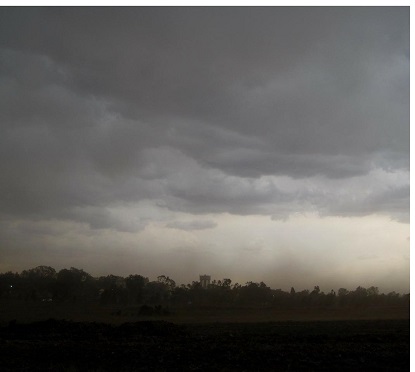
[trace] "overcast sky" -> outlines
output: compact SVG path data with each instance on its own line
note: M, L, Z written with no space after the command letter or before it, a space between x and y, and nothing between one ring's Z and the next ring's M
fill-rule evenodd
M376 285L383 291L409 292L409 7L257 8L2 8L0 17L0 272L21 270L47 264L56 269L78 267L94 275L139 273L153 280L160 274L168 275L180 283L189 283L205 273L216 279L231 278L233 282L264 281L273 288L311 289L317 284L324 290Z

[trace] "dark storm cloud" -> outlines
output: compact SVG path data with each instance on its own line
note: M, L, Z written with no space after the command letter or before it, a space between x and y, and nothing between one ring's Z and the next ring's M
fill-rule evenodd
M329 188L326 194L304 189L290 190L279 185L278 181L263 181L266 176L289 177L294 181L317 177L330 180L346 180L359 177L366 183L372 169L384 169L390 173L409 170L409 8L340 8L0 8L0 112L2 135L0 139L1 209L3 214L48 218L67 218L89 223L94 229L111 227L124 231L140 230L142 222L130 225L118 219L107 207L149 199L166 208L196 213L215 212L284 214L308 204L329 214L408 213L408 196L403 183L387 192L366 196L363 203L338 203L335 188Z
M404 223L409 223L409 216L407 211L409 204L410 190L409 185L393 188L392 188L376 193L370 195L363 199L342 201L343 200L333 201L327 210L327 213L333 215L349 216L366 215L374 213L389 215L391 218Z

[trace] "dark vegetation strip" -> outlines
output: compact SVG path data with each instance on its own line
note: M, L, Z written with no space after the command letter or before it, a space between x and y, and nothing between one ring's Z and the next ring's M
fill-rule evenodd
M159 276L156 281L151 281L147 278L140 275L131 275L126 278L112 275L94 278L83 270L74 268L64 269L57 272L52 267L44 266L39 266L30 270L26 270L19 274L10 272L0 274L0 300L15 300L32 302L79 303L96 303L101 305L140 306L140 310L142 316L167 315L170 307L183 308L205 308L209 306L235 309L239 307L267 307L283 309L316 308L322 309L368 307L386 308L404 306L409 307L409 294L401 294L394 292L386 294L380 293L377 287L364 288L360 286L350 291L344 288L324 293L316 284L313 290L305 290L297 291L293 288L289 291L284 291L280 289L272 289L264 283L248 282L244 285L233 283L229 278L212 282L207 288L203 288L200 282L196 281L186 285L176 285L174 280L163 275Z

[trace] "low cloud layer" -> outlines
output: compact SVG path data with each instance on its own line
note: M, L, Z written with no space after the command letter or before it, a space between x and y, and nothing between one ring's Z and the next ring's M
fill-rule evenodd
M408 190L409 180L403 185L402 177L408 176L409 90L408 17L406 8L353 8L193 9L139 8L131 9L28 9L4 8L1 12L1 74L0 87L2 122L2 211L7 214L90 219L92 225L117 226L116 220L103 216L108 205L120 202L137 202L147 199L161 199L168 208L198 212L267 213L275 215L264 206L271 204L285 208L288 203L300 200L326 213L343 214L383 212L391 215L407 213ZM280 189L274 179L287 177L305 185L324 179L339 179L344 186L357 177L367 189L372 173L383 172L386 178L399 177L397 185L388 183L388 190L367 190L363 196L358 187L350 197L360 201L355 207L347 199L337 203L339 192L328 190L327 199L307 189L294 194ZM97 212L78 214L72 210L84 207Z
M215 222L207 220L193 220L191 221L175 221L170 223L166 225L166 227L176 229L189 231L196 230L200 230L211 229L217 226Z

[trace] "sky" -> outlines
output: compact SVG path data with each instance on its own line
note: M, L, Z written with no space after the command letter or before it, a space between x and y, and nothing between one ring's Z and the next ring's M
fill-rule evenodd
M74 266L95 276L140 274L155 280L158 275L168 275L180 284L198 280L200 274L210 274L213 279L231 278L233 282L262 281L273 288L313 289L316 284L323 290L376 286L383 292L409 292L409 69L409 7L256 7L14 8L1 7L0 20L0 272L18 271L46 264L58 270Z

